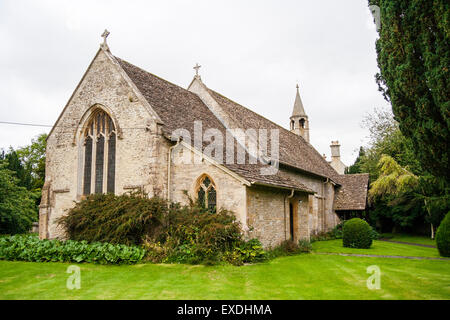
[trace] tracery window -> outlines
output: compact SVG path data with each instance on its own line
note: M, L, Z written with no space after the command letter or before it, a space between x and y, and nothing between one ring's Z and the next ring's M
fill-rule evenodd
M197 200L199 204L203 207L208 209L210 211L215 213L216 211L216 189L214 184L208 176L204 176L200 181L197 191Z
M84 130L83 136L84 138L84 162L83 185L83 194L86 195L93 193L114 193L115 179L115 164L116 142L116 133L114 123L108 114L102 110L98 110L93 113Z

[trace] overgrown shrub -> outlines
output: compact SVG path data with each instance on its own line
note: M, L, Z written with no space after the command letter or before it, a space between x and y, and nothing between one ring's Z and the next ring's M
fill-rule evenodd
M252 239L245 242L241 242L240 246L236 246L234 250L240 257L243 263L250 263L263 261L267 259L267 255L262 246L261 242L257 239Z
M343 231L342 231L345 221L344 221L335 226L331 231L318 233L320 234L313 235L309 238L311 243L317 241L324 241L338 239L342 239L343 235Z
M111 194L103 194L93 195L80 202L63 217L58 220L72 240L84 240L90 242L99 241L103 242L127 244L140 244L146 251L145 261L158 262L202 264L216 264L225 260L224 254L232 251L244 244L240 225L232 213L224 210L213 213L204 208L196 206L192 200L187 207L176 204L169 205L166 201L156 198L149 198L143 193L133 193L119 196Z
M310 241L306 240L299 240L298 243L299 252L304 253L308 253L312 251L312 246Z
M65 241L53 240L40 240L36 235L16 235L0 238L0 259L39 262L73 262L77 263L86 262L104 264L133 264L141 261L145 253L144 249L134 246L129 246L117 244L115 245L108 243L87 243L87 241L77 241L69 240Z
M252 239L248 241L243 241L240 245L235 247L232 251L226 251L224 255L224 260L234 265L240 266L246 263L251 263L264 261L268 259L267 252L263 249L262 245L258 239Z
M335 239L342 239L343 235L343 228L344 222L342 222L337 225L330 231L330 235Z
M448 213L447 213L445 217L439 226L437 230L436 237L436 241L437 247L441 256L448 257L450 257L450 212Z
M372 240L377 240L381 237L379 233L372 227L371 228L371 236Z
M299 254L300 252L298 244L291 240L285 240L279 245L275 247L270 249L267 253L268 259L272 259L283 256L288 256L296 254Z
M310 242L312 243L318 241L325 241L337 239L329 232L322 232L314 235L312 235L310 237Z
M357 218L353 218L345 222L343 229L343 246L353 248L370 248L371 244L372 244L373 230L367 222L361 219Z
M173 248L178 248L181 246L187 246L189 251L195 252L196 255L203 256L231 250L242 242L242 233L240 225L236 220L236 217L231 212L224 210L220 210L216 213L211 213L200 207L194 206L189 206L179 207L174 208L170 211L163 224L166 231L160 236L166 237L165 241Z
M111 194L94 194L89 196L84 200L76 203L75 207L69 210L68 214L61 217L58 222L64 229L71 240L94 242L105 242L116 244L136 245L141 244L146 235L153 235L159 231L162 219L167 213L168 209L167 202L158 198L147 198L145 194L141 193L131 193L118 196Z
M203 208L196 206L191 202L191 206L185 206L173 205L163 220L162 226L163 230L155 240L165 244L167 254L167 258L163 261L167 262L186 263L197 264L195 263L214 264L218 263L224 259L223 255L227 252L232 251L243 243L241 227L232 213L225 210L220 210L216 213L212 213Z
M286 255L310 251L308 244L302 244L301 248L295 243L288 241L284 243L277 249L276 254L267 254L258 239L244 240L241 227L234 214L225 210L217 210L213 213L204 208L199 206L189 198L190 205L184 206L177 204L169 204L163 200L156 198L148 199L144 193L135 193L117 196L111 194L93 195L79 203L63 217L58 221L67 232L70 239L91 242L99 241L104 242L128 244L139 244L146 252L144 260L155 263L181 263L210 265L226 262L236 265L263 261L275 256Z

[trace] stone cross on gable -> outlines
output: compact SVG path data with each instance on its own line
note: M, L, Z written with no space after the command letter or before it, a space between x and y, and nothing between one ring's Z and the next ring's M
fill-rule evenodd
M109 37L110 32L106 29L105 30L101 36L103 39L104 37L103 45L107 45L107 42L106 42L108 35Z
M200 66L197 62L196 65L192 68L196 70L196 77L200 76L199 75L198 73L201 66L201 64Z

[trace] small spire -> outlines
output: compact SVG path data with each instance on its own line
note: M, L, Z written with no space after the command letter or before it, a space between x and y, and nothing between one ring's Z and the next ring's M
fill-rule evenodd
M105 49L108 50L109 50L109 48L107 44L107 38L110 34L110 32L106 29L105 29L101 36L103 38L103 42L100 46Z
M299 86L297 82L296 89L297 89L292 116L306 116L306 115L301 98L300 99Z
M196 65L192 68L195 69L196 75L195 73L195 78L200 79L201 79L199 73L199 69L201 68L201 64L200 66L197 62Z

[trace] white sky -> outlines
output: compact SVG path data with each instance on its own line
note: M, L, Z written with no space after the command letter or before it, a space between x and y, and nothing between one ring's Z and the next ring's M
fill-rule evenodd
M100 35L106 27L111 33L107 41L113 54L182 87L187 87L194 74L193 66L198 61L202 66L200 72L203 82L209 87L287 128L295 97L295 84L299 82L301 95L306 112L309 116L311 142L319 152L330 156L329 144L331 140L340 140L342 160L348 165L352 164L368 133L361 125L364 115L375 107L387 106L378 90L373 76L377 71L375 47L376 32L366 1L304 0L262 1L209 0L107 1L50 1L0 0L0 121L53 124L56 120L96 52L101 41ZM0 124L0 148L26 146L38 133L47 132L51 129Z

